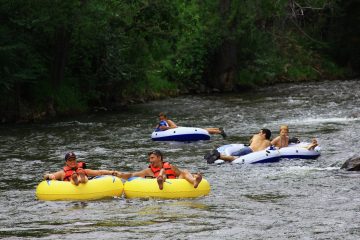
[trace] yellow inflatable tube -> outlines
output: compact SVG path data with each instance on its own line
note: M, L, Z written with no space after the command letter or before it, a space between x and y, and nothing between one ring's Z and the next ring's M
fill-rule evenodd
M159 189L156 179L136 178L131 178L125 182L124 187L125 198L157 198L166 199L189 198L194 198L204 196L209 194L210 190L210 185L207 180L203 178L198 187L194 189L193 185L184 179L168 179L164 182L163 191Z
M36 193L36 197L40 200L93 200L106 198L110 198L116 196L121 196L123 191L123 184L120 178L112 176L100 176L90 180L85 184L80 184L77 186L67 181L63 181L51 180L43 181L37 186Z

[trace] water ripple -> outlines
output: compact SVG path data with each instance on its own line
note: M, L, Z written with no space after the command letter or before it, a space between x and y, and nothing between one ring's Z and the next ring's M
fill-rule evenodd
M357 80L349 81L330 81L306 83L301 85L283 84L259 88L255 93L191 96L156 101L130 107L127 111L115 113L77 117L59 123L0 126L1 162L0 201L0 238L15 239L55 239L156 239L172 237L182 239L359 239L360 232L359 208L360 204L359 181L360 174L338 169L346 159L357 154L360 147L360 85ZM100 201L78 202L47 202L35 200L35 189L45 172L56 171L62 168L66 151L73 151L93 169L116 169L122 171L135 171L148 167L146 153L154 149L165 151L165 159L192 172L201 171L213 187L209 196L187 200L126 199L122 197ZM316 136L322 148L322 155L316 160L287 159L276 163L255 165L207 165L202 157L206 152L224 144L247 142L259 128L269 127L276 137L280 124L289 124L290 135L299 137L303 141L309 141ZM213 135L211 140L191 144L181 143L153 142L150 138L160 111L166 112L179 126L224 127L228 135L227 139Z

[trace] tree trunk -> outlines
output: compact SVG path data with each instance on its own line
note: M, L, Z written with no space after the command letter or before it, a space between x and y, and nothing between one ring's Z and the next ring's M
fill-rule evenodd
M57 92L64 79L65 72L70 41L70 34L64 26L60 26L56 31L55 35L54 44L54 52L51 70L51 80L52 92L55 93ZM48 114L52 117L56 115L54 104L54 96L52 95L48 101L47 107L48 109Z
M229 91L233 90L236 78L237 78L237 49L236 42L232 36L236 28L236 24L235 20L230 21L230 25L225 23L228 22L228 16L231 16L231 0L220 0L220 8L219 10L221 14L223 25L227 29L226 32L229 33L225 35L223 41L221 45L215 54L213 60L210 64L210 70L208 80L210 86L221 91Z
M55 36L54 53L54 59L53 57L51 76L52 86L54 90L57 90L62 82L64 78L65 69L67 60L68 51L69 47L70 35L67 31L63 25L56 30Z

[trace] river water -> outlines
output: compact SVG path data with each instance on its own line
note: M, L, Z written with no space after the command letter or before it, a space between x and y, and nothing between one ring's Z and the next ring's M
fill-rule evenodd
M360 173L345 172L339 168L346 159L360 152L360 85L358 80L347 81L325 81L318 83L287 84L275 85L242 94L185 96L135 105L120 113L102 113L65 119L56 123L0 126L0 194L0 238L13 239L161 239L165 238L182 239L360 239ZM124 197L106 200L82 202L72 201L37 201L34 190L45 172L56 171L62 167L64 154L68 151L73 151L93 169L115 169L121 171L136 171L147 167L146 153L154 148L164 151L167 160L192 172L201 171L213 187L209 195L198 199L158 200L125 199ZM289 124L290 135L299 137L304 142L316 137L322 148L322 154L317 160L284 160L275 163L247 165L208 165L203 158L204 154L215 147L230 143L244 143L261 128L270 128L276 137L280 124ZM224 127L229 137L225 139L215 135L208 141L193 143L152 142L150 135L158 120L156 115L161 111L167 112L172 120L181 126L212 127Z

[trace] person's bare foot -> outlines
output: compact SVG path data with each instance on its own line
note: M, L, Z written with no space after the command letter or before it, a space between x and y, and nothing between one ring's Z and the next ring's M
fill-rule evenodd
M77 185L79 185L78 176L76 173L73 173L71 177L71 179L72 179L74 184Z
M80 178L80 183L86 183L87 181L86 176L84 170L82 170L78 172L78 174Z
M220 135L224 138L228 137L227 136L227 134L225 133L223 128L221 127L219 129L220 131Z
M157 177L157 182L160 190L163 190L163 184L164 180L162 176L158 176L160 177Z
M202 176L199 172L198 174L197 172L194 184L194 188L197 188L200 183L202 180Z
M315 147L318 146L317 140L315 139L313 139L311 144L306 148L309 150L314 150Z

